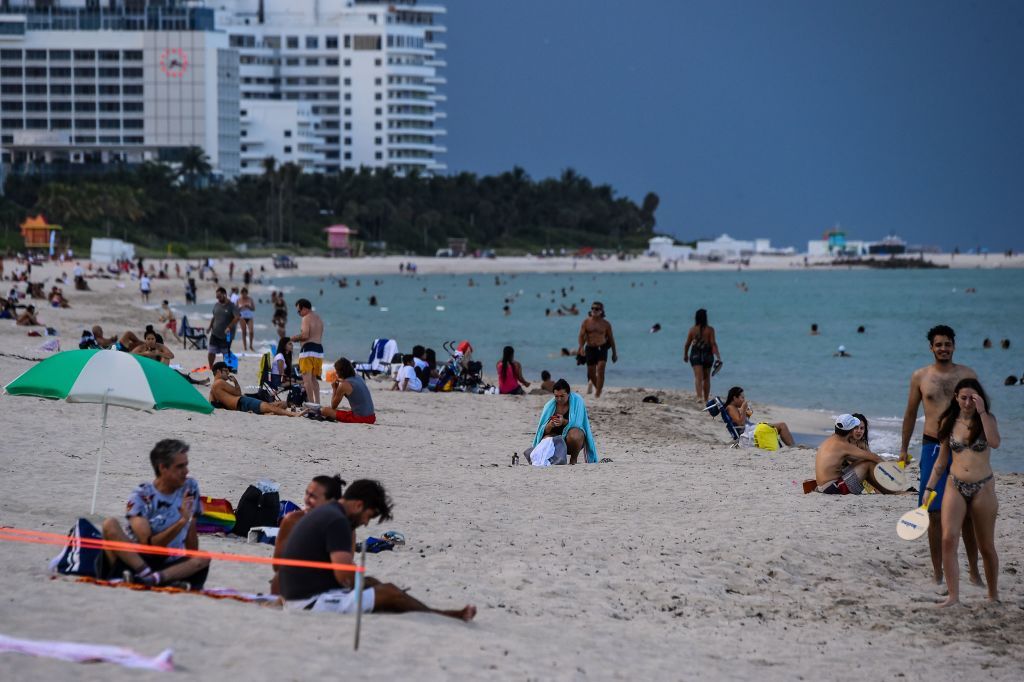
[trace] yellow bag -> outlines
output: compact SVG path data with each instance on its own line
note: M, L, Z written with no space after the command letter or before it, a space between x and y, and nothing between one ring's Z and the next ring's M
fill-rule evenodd
M766 423L759 423L755 428L753 434L754 445L759 448L770 451L778 450L779 446L778 430Z

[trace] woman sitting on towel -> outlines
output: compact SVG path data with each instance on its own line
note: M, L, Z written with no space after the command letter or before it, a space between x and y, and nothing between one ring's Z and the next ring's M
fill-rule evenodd
M598 456L584 400L579 394L571 392L570 386L565 379L559 379L553 386L553 398L545 405L540 418L534 442L534 448L544 437L562 436L565 440L569 463L575 465L581 451L585 450L585 458L587 463L598 463Z
M743 388L735 385L728 392L725 405L729 415L736 427L752 430L758 422L747 422L753 413L750 404L746 401ZM787 446L794 446L794 439L786 422L768 423L773 428L778 432L780 440Z
M321 475L313 478L306 488L304 499L304 509L293 511L284 516L281 522L275 542L274 559L281 558L289 535L301 519L310 511L326 502L340 500L345 481L338 475L331 476ZM279 594L279 578L278 574L279 566L273 565L274 574L270 582L270 592L275 595ZM355 541L353 537L353 547Z

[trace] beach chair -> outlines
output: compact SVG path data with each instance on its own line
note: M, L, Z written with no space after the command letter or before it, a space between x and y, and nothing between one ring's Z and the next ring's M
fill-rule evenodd
M740 438L744 431L744 428L736 425L730 416L721 398L716 396L715 398L709 400L704 410L708 412L711 417L720 416L725 424L728 431L733 440L730 447L737 448L740 446Z
M398 345L396 339L378 338L371 343L371 352L367 362L356 364L355 369L360 372L364 379L375 375L391 373L394 357L398 352Z
M180 335L183 341L183 349L187 349L190 345L193 349L202 350L207 349L207 336L204 329L189 326L187 316L182 316L181 323Z

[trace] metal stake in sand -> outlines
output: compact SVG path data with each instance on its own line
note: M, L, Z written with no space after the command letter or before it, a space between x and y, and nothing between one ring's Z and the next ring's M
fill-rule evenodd
M105 438L107 426L108 403L107 398L111 390L109 387L103 395L102 406L101 441L99 451L97 455L97 462L91 506L90 511L90 515L95 514L96 505L101 469L103 451L105 448Z
M354 650L358 650L359 646L362 608L362 597L364 584L363 577L365 573L366 551L367 542L364 540L362 546L360 565L362 571L356 573L355 578L356 602L356 619L354 639Z

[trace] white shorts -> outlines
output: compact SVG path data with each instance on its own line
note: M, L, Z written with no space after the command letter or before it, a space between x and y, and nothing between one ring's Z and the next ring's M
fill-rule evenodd
M339 589L326 592L307 599L284 601L285 608L292 610L307 610L317 612L328 612L346 614L354 613L356 608L356 591ZM373 588L365 588L362 594L362 609L365 614L373 611L375 597Z

